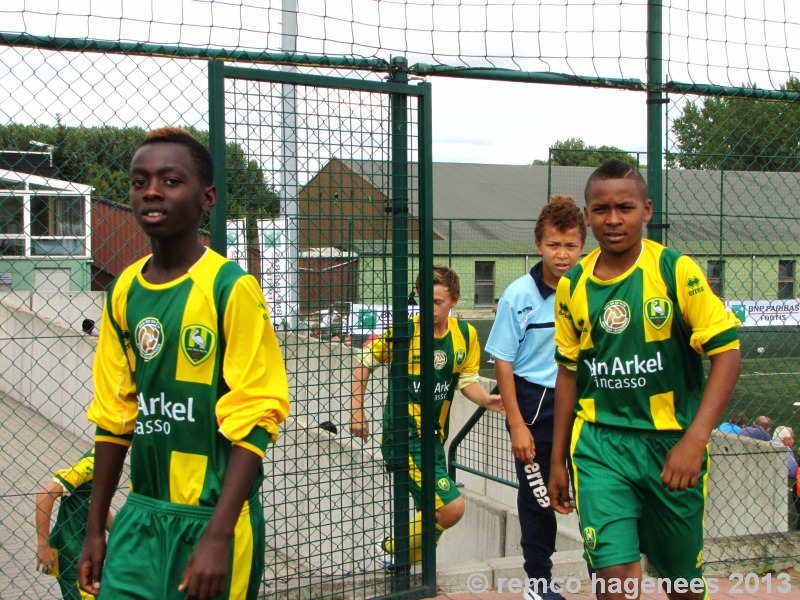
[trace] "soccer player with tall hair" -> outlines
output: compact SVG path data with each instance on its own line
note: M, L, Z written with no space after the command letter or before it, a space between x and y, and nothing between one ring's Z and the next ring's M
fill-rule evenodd
M200 218L217 203L210 152L185 130L165 128L151 132L135 153L130 165L130 197L134 217L151 242L152 253L125 269L107 293L93 373L95 394L87 416L96 426L94 483L85 541L78 568L81 587L88 592L109 599L253 599L258 596L264 563L265 525L260 496L265 450L278 437L278 426L289 414L287 375L262 291L255 278L202 244L199 237ZM107 548L102 529L129 446L131 490L111 530Z

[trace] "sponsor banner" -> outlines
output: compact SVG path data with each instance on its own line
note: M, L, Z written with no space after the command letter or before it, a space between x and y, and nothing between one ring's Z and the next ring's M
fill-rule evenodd
M262 260L262 269L261 286L269 307L273 325L276 330L286 329L290 319L290 306L296 299L296 290L290 290L287 277L288 271L288 244L285 217L266 220L258 220L257 223Z
M234 219L226 222L226 235L227 239L226 246L226 257L230 260L236 262L243 270L248 271L246 236L246 224L245 219Z
M787 300L726 301L726 308L735 315L742 323L742 327L765 326L800 326L800 299Z
M392 309L391 305L358 304L353 304L345 322L343 324L345 333L355 335L365 335L380 334L384 332L391 326L392 318ZM419 313L419 306L408 306L408 314L409 318Z

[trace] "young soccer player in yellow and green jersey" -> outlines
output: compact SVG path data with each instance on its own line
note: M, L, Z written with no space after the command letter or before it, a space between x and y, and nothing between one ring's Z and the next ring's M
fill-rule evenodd
M549 492L554 509L565 514L571 510L566 462L569 450L574 467L575 501L584 538L585 555L603 581L641 579L639 552L644 552L661 576L671 580L684 579L694 585L686 594L674 593L669 597L698 600L707 594L702 576L703 523L708 439L726 406L738 378L740 362L737 322L727 314L721 301L712 292L701 270L690 258L641 237L652 210L645 183L639 172L620 160L610 160L596 170L587 182L585 217L600 245L559 281L555 302L557 380L555 428ZM701 354L710 357L711 366L708 381L704 381ZM600 590L599 598L609 600L623 597L615 592Z
M420 330L419 316L415 316L412 322L413 330L409 345L408 356L398 360L407 360L409 380L408 425L392 423L391 407L384 407L381 449L387 468L409 478L409 489L418 510L422 501L421 454L421 407L423 402L433 402L437 419L437 443L435 447L435 488L436 525L438 534L457 523L464 514L464 501L454 482L448 475L443 443L449 434L450 407L456 390L475 403L497 412L502 412L501 396L487 393L478 381L480 346L474 327L449 316L451 309L456 306L460 295L460 283L457 274L446 266L435 265L433 274L434 356L433 372L435 383L434 399L421 397ZM357 357L358 363L354 370L351 404L351 433L367 441L369 429L363 406L363 399L373 367L393 361L392 348L393 329L389 329L360 352ZM421 512L417 512L410 525L411 563L419 562L421 553ZM396 440L398 435L408 435L409 457L397 456ZM393 538L383 540L383 550L393 553ZM420 289L419 276L415 288Z
M125 269L108 292L94 367L95 396L87 415L96 425L95 479L86 540L79 565L80 583L88 592L102 591L104 598L201 599L213 598L257 598L264 562L264 523L260 497L263 458L268 442L277 440L278 426L288 415L288 385L283 361L261 289L255 279L230 261L200 244L198 233L201 215L214 205L213 168L209 152L185 131L169 129L153 131L134 155L130 169L132 212L150 237L153 253ZM131 491L110 535L107 550L98 530L98 516L107 510L128 445L131 449Z
M77 565L84 538L89 509L89 503L94 473L94 447L70 467L60 469L54 473L52 479L36 495L36 510L35 519L38 542L36 568L49 575L56 577L64 600L91 600L92 596L79 589ZM50 532L50 522L55 503L60 497L60 502L54 527ZM107 524L109 527L112 519L109 513Z

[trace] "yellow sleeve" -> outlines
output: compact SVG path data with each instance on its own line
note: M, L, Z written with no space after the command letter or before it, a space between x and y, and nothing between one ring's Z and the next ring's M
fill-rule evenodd
M71 467L59 470L54 473L53 481L62 486L65 495L69 494L80 486L93 480L94 466L94 448L90 453L85 455Z
M555 343L556 347L555 356L556 362L572 370L576 369L581 342L580 337L574 325L570 308L570 292L571 280L563 276L558 282L555 300Z
M701 268L689 256L681 256L676 263L675 269L678 300L686 325L691 330L690 344L695 351L701 354L712 355L739 348L739 342L737 329L738 323L732 315L726 311L723 303L712 291Z
M224 328L226 347L223 363L223 375L230 390L219 399L216 406L216 414L220 432L235 445L240 445L262 454L266 447L265 431L272 442L278 439L278 426L289 414L288 382L284 363L263 294L254 277L249 275L240 278L234 285L225 309ZM256 428L263 430L260 435Z
M480 342L475 327L468 323L468 330L469 336L467 357L460 371L460 375L456 389L460 390L479 379L480 359Z
M357 360L364 366L371 369L380 364L386 364L391 362L391 352L392 346L390 341L392 337L392 328L389 329L356 353Z
M133 368L134 362L130 347L130 340L123 332L128 331L125 317L127 298L127 290L145 258L131 266L122 273L107 296L105 301L93 369L94 396L87 414L88 420L96 424L99 430L95 436L95 440L129 445L138 413L138 404L135 387Z

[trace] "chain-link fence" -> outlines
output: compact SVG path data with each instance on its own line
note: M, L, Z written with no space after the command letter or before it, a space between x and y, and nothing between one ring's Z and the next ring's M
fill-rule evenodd
M796 402L797 357L800 353L800 303L795 266L798 255L797 174L788 170L741 170L743 166L771 165L777 169L787 166L788 156L747 156L722 153L712 156L669 154L668 167L662 171L664 202L653 202L659 225L648 230L649 237L661 230L665 243L692 257L705 272L710 286L743 323L739 331L743 361L742 374L723 420L744 428L765 415L772 424L765 434L776 439L767 443L715 431L710 446L713 469L709 484L706 562L722 570L737 562L755 565L781 564L796 557L800 522L798 516L797 479L786 429L796 430L800 424L800 403ZM532 241L535 222L505 222L506 227L520 227L528 237L515 238L505 231L503 244L489 235L478 245L472 221L449 220L440 227L450 233L445 256L453 260L481 262L490 260L499 292L536 260ZM466 425L449 450L459 469L513 487L517 485L506 451L485 452L506 443L502 422L489 413ZM556 149L550 154L576 166L553 165L533 167L548 172L548 183L532 190L532 212L538 212L546 197L545 190L581 198L586 181L594 167L580 165L599 164L607 158L608 151ZM778 109L750 100L741 105L741 114ZM484 342L491 328L491 316L483 314L476 323ZM492 357L484 353L482 373L493 378ZM785 118L800 106L790 104L779 113ZM637 164L636 153L627 153L632 166ZM473 240L458 243L459 234ZM587 251L596 246L590 235ZM492 224L480 223L484 234ZM686 114L673 108L667 114ZM725 171L724 165L740 168Z
M56 597L54 580L34 573L36 492L59 470L77 461L92 444L85 411L92 395L91 370L105 290L126 265L150 251L128 206L127 169L132 153L147 131L166 124L188 128L213 149L217 165L226 164L218 186L225 201L208 223L204 242L227 252L262 282L291 377L292 415L265 461L268 475L263 495L268 525L265 596L332 597L430 594L435 580L429 571L419 580L385 574L373 541L404 529L408 499L381 467L378 442L380 415L396 370L375 370L367 406L374 434L364 447L348 435L353 355L365 340L401 316L419 266L435 261L450 264L463 278L458 314L474 322L485 342L494 298L536 261L532 220L552 192L580 197L591 167L483 165L432 163L430 89L416 79L444 77L483 80L480 96L493 96L492 80L607 88L639 96L650 120L640 136L638 163L648 170L657 216L649 233L695 258L706 270L711 285L742 318L744 371L729 411L797 428L797 234L796 210L797 126L797 9L790 3L759 2L702 11L684 2L482 1L453 3L409 1L169 0L133 4L23 1L0 7L0 346L4 363L0 378L0 460L5 465L0 476L0 597ZM709 561L754 560L769 564L796 555L796 514L783 468L784 449L715 437L712 449L719 492L709 504ZM493 416L479 422L480 434L466 439L482 471L513 481L508 456L490 451L506 444L502 421ZM740 535L769 540L755 554L735 553ZM629 126L631 115L614 106L596 117ZM544 115L519 115L519 119L556 118L561 108L554 100ZM482 374L492 376L491 357L482 355ZM478 95L462 94L458 102L478 102Z

